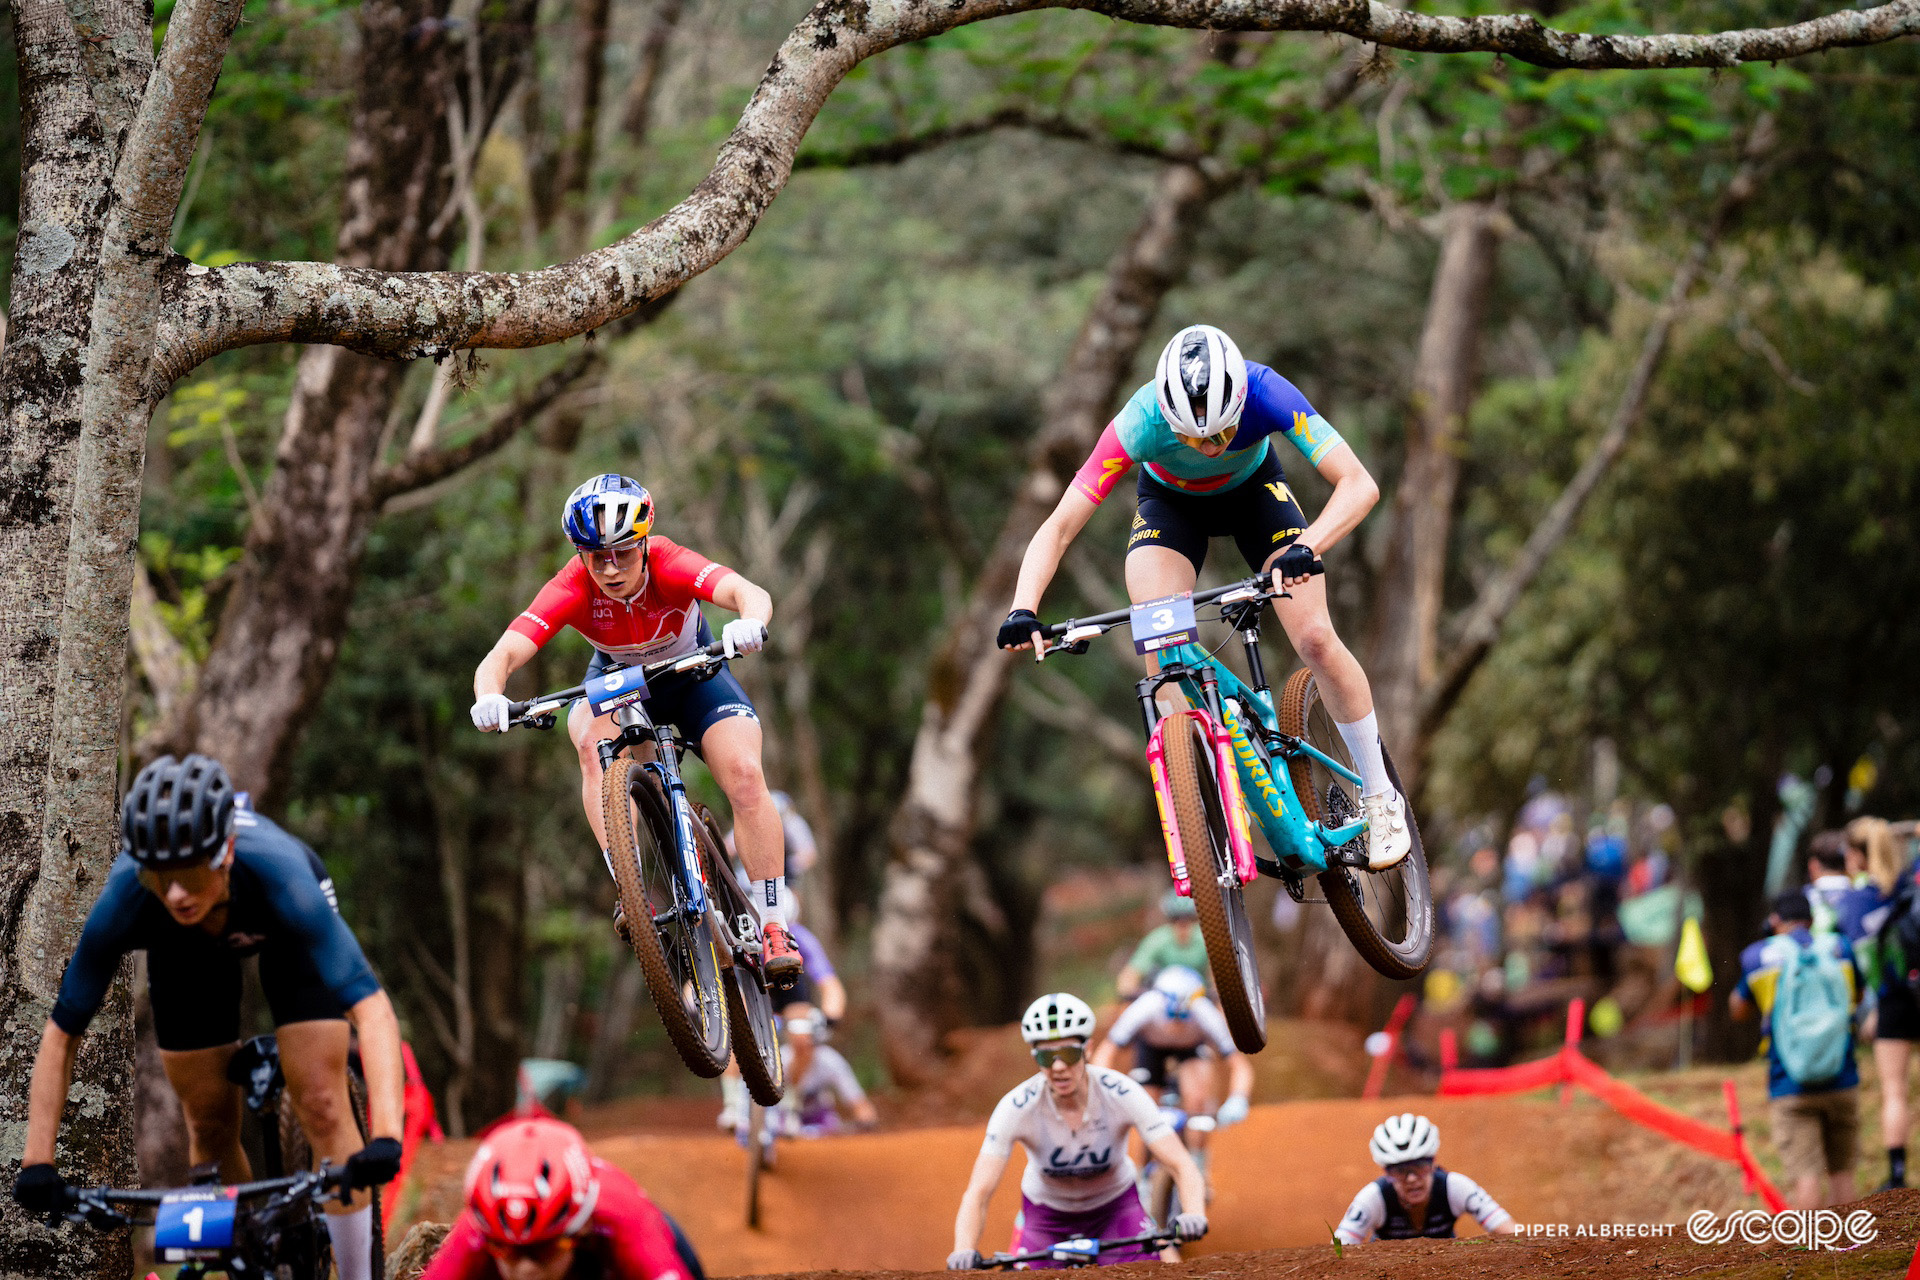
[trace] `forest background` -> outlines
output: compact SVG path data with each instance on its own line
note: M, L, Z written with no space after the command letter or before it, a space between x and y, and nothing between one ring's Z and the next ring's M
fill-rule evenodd
M502 1112L525 1054L576 1059L596 1097L683 1081L607 926L612 894L579 809L573 754L559 735L480 736L467 719L473 665L565 556L557 509L580 478L618 469L652 488L662 531L766 584L777 601L770 652L734 665L768 723L769 769L820 837L805 910L856 978L856 1045L901 1083L935 1074L945 1031L1012 1018L1033 987L1039 890L1069 869L1156 865L1163 857L1129 700L1134 661L1119 643L1037 671L986 651L1023 538L1176 326L1209 321L1298 384L1383 482L1384 502L1328 563L1337 624L1374 674L1389 742L1417 784L1431 858L1458 859L1460 836L1513 813L1535 777L1578 790L1605 739L1633 797L1672 804L1723 987L1764 912L1758 887L1782 772L1830 769L1815 824L1838 821L1855 761L1877 762L1872 811L1920 803L1916 345L1920 342L1920 60L1911 41L1723 71L1549 71L1484 53L1424 58L1332 36L1187 32L1048 12L966 27L857 66L804 142L793 183L738 252L642 313L560 346L396 363L319 347L257 346L216 355L171 389L149 430L119 768L193 746L223 755L260 804L320 850L456 1132ZM698 183L803 4L793 0L280 1L248 5L219 79L170 234L194 263L334 258L389 268L523 270L619 238ZM1369 1022L1385 997L1330 924L1312 914L1275 988L1279 1008ZM1118 606L1127 496L1104 507L1048 596L1048 617ZM1770 0L1663 7L1658 25L1687 32L1798 21L1820 9ZM22 130L15 84L0 87L0 210L17 206ZM1536 11L1566 30L1647 30L1648 12L1614 2ZM589 651L566 635L515 682L515 696L574 683ZM1310 512L1326 491L1297 459L1289 472ZM1223 545L1207 567L1213 581L1241 571Z

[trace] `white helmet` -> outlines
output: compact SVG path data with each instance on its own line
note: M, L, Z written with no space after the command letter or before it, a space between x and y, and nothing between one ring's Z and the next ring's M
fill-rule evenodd
M1182 1018L1189 1016L1191 1005L1205 993L1205 982L1197 972L1183 965L1170 965L1160 971L1153 983L1153 989L1164 997L1169 1017Z
M1175 433L1191 438L1204 438L1238 425L1248 394L1248 376L1245 362L1238 347L1224 331L1209 325L1192 325L1178 332L1162 350L1154 382L1158 407Z
M1439 1146L1438 1129L1424 1116L1410 1113L1390 1117L1376 1127L1369 1145L1370 1155L1382 1167L1435 1157Z
M1060 1039L1090 1039L1095 1029L1095 1015L1090 1005L1068 992L1042 995L1029 1005L1021 1020L1021 1033L1027 1044Z

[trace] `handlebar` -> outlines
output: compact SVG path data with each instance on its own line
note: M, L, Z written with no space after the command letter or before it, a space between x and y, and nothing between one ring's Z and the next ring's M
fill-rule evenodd
M562 708L585 695L585 683L568 689L509 703L509 724L549 729L555 725L554 715ZM659 676L700 671L727 659L724 641L716 640L708 645L676 658L640 667L648 682Z
M1048 1260L1066 1261L1076 1257L1085 1257L1088 1261L1079 1265L1088 1265L1102 1254L1121 1248L1142 1245L1158 1248L1163 1248L1181 1243L1177 1235L1169 1231L1160 1230L1124 1239L1085 1241L1095 1246L1091 1251L1066 1249L1065 1246L1081 1243L1075 1240L1058 1241L1048 1249L1024 1254L997 1253L983 1260L981 1269L1006 1269L1021 1263Z
M317 1201L338 1196L344 1201L351 1192L344 1168L336 1169L325 1163L320 1170L237 1184L212 1184L175 1188L127 1189L109 1187L69 1188L66 1193L66 1206L60 1215L69 1221L107 1229L134 1225L133 1214L123 1211L161 1205L170 1196L200 1192L226 1192L238 1202L278 1195L291 1200L307 1194Z
M1287 593L1273 590L1271 572L1259 574L1222 586L1195 593L1193 603L1195 607L1217 602L1236 603L1239 599L1264 601L1284 597ZM1092 634L1100 634L1130 620L1132 606L1091 617L1072 619L1038 628L1045 639L1055 639L1072 632L1092 628L1098 629ZM1316 558L1311 573L1316 575L1324 573L1324 563Z

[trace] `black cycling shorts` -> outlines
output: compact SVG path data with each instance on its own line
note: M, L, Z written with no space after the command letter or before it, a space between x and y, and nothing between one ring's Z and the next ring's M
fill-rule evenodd
M1211 1056L1205 1044L1182 1048L1159 1048L1139 1041L1134 1047L1135 1066L1134 1077L1150 1087L1159 1088L1171 1087L1175 1084L1174 1071L1185 1062Z
M696 751L703 736L713 724L733 716L757 720L757 714L742 686L723 662L719 671L704 680L686 675L664 677L649 683L649 695L641 704L652 723L673 725ZM584 677L589 680L626 665L597 650ZM711 643L711 634L703 621L697 636L700 645Z
M1920 1004L1909 987L1902 981L1896 979L1886 983L1879 992L1875 1039L1880 1040L1920 1041Z
M148 950L148 983L157 1043L162 1050L181 1052L225 1046L239 1041L244 962L218 938L202 933L206 946L188 944ZM276 1028L295 1022L344 1019L345 1011L306 953L288 939L272 938L259 950L259 980Z
M1271 556L1296 540L1306 527L1305 517L1287 482L1281 464L1270 447L1268 456L1247 480L1227 491L1204 494L1184 492L1162 483L1142 468L1137 487L1137 508L1126 550L1144 546L1166 546L1185 555L1198 573L1206 558L1211 537L1232 537L1248 565L1255 571L1262 570Z

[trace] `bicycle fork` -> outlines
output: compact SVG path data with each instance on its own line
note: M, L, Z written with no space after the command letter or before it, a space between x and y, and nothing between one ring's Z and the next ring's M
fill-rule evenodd
M677 855L674 861L680 890L680 909L691 918L707 914L708 900L704 876L699 865L694 828L695 820L683 779L672 763L676 754L671 728L654 725L637 705L616 709L613 722L622 730L616 738L600 741L598 748L603 770L609 768L619 751L648 741L655 745L655 759L640 766L656 775L666 796L669 820L672 826Z
M1257 877L1251 838L1251 820L1233 755L1233 743L1218 714L1219 703L1217 683L1211 670L1178 668L1140 682L1141 702L1150 730L1146 755L1173 881L1178 895L1192 896L1192 869L1175 821L1165 760L1164 736L1170 724L1179 729L1187 719L1197 723L1211 751L1214 778L1225 814L1235 873L1242 886ZM1206 705L1160 717L1153 697L1159 687L1183 674L1199 676Z

